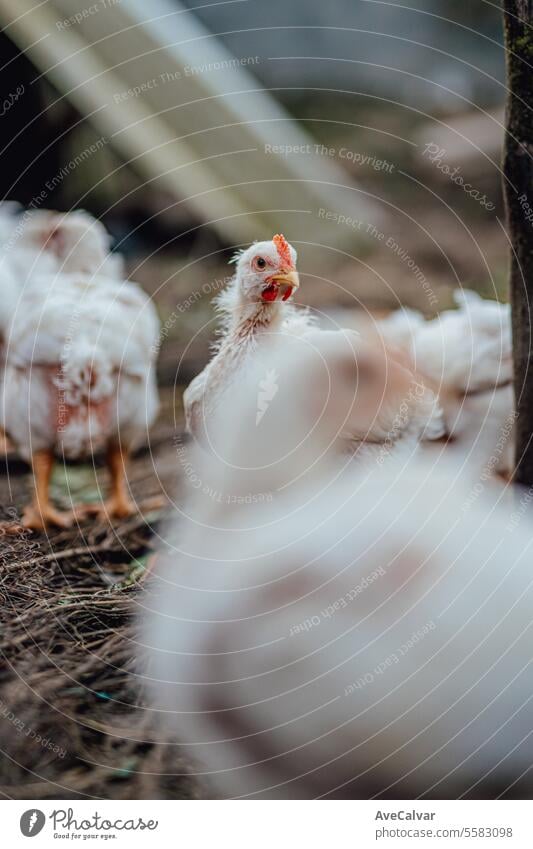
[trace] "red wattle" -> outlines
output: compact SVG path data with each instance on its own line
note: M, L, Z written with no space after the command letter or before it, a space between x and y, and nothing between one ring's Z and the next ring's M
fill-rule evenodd
M275 284L271 284L262 291L262 299L268 301L275 301L277 297L278 293L278 288Z

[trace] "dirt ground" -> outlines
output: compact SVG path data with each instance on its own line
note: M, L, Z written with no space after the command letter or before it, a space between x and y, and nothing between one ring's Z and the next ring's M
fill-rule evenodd
M192 778L175 742L161 733L161 722L146 708L136 668L138 602L150 579L146 566L166 510L136 516L111 526L90 521L72 530L3 538L0 547L0 780L0 795L5 798L191 798L201 793L201 786ZM163 411L152 435L150 446L132 458L129 480L132 492L138 504L162 490L174 497L180 493L173 444L173 390L163 390ZM68 501L68 491L77 500L94 500L106 481L105 469L88 466L57 467L52 483L56 502ZM0 476L0 499L4 518L19 514L29 495L27 467L11 455Z

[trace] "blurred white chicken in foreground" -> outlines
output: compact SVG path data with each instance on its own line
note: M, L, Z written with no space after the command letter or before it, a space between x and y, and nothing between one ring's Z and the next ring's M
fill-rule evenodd
M409 310L401 310L380 323L379 327L385 338L407 352L413 366L438 392L444 415L447 433L465 452L469 452L476 462L490 466L489 471L510 474L513 464L514 401L512 382L512 349L510 305L482 299L475 292L458 290L454 296L459 309L446 311L433 320L425 322L420 313Z
M524 508L511 516L499 502L500 488L474 497L470 472L451 461L399 452L380 467L373 462L353 473L353 459L339 457L334 449L353 401L349 358L345 375L334 357L325 367L335 379L334 391L328 392L322 368L312 351L291 351L291 365L258 425L250 393L234 390L213 427L214 457L197 449L189 466L197 496L169 540L146 598L143 642L150 647L149 674L154 707L173 727L186 755L196 762L211 794L254 798L367 797L382 794L395 798L497 795L532 765L533 679L533 582L530 565L533 528ZM359 374L371 406L376 363L370 352L358 360ZM269 361L281 373L283 359L279 353Z
M32 463L35 486L33 502L24 510L23 525L33 529L45 528L50 524L67 527L82 511L60 512L50 503L48 488L55 456L70 459L83 459L104 450L111 475L111 495L104 504L91 506L91 512L103 511L110 517L127 515L136 509L127 491L124 463L130 449L144 437L157 412L158 402L153 365L159 326L153 304L137 285L101 274L102 267L118 272L118 267L108 254L108 238L100 225L83 212L65 216L45 212L34 220L38 232L42 226L49 234L35 255L36 268L27 264L29 229L25 230L8 257L10 267L17 269L13 276L16 291L3 316L4 368L0 422L22 456ZM48 253L54 270L45 272L46 261L40 262Z
M354 452L358 461L368 459L368 467L383 463L397 449L416 450L422 431L433 426L434 398L427 400L424 387L414 381L412 372L389 358L377 339L367 342L351 331L316 331L301 336L285 336L281 347L276 336L250 356L248 366L241 374L239 382L229 387L219 409L206 421L204 441L201 446L181 446L180 462L191 485L190 512L208 522L221 510L225 521L229 521L227 505L241 503L242 491L254 492L257 488L254 479L255 472L269 491L286 490L303 477L318 474L326 460L329 468L331 453L339 455L347 463ZM236 491L239 499L219 499L215 494L229 491L226 477L231 474L230 492ZM243 410L249 425L245 426L234 419L236 409ZM290 377L293 362L297 365L298 382ZM295 464L306 470L294 478ZM352 447L349 453L345 449L348 436ZM236 512L234 517L241 527L240 514ZM198 466L202 467L199 485Z
M313 348L327 356L335 344L345 345L347 336L352 339L352 345L357 346L357 333L348 331L324 331L314 328L309 312L296 309L287 302L300 284L296 268L297 252L279 233L269 242L256 243L236 256L236 274L231 284L216 301L224 317L222 337L215 355L202 372L191 383L183 395L187 428L194 435L205 439L210 420L227 392L235 385L246 381L247 372L253 365L254 354L259 350L285 349L293 337L305 338ZM411 373L409 378L418 391L411 393L406 401L403 418L388 402L383 404L379 418L369 422L365 432L358 426L351 430L347 420L344 434L346 442L356 446L363 442L372 444L409 435L437 440L444 432L442 414L433 392L425 386ZM407 368L390 354L387 358L390 373ZM291 367L290 356L287 351L283 371Z

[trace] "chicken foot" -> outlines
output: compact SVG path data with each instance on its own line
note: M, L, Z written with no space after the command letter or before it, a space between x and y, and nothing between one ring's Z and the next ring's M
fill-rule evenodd
M22 522L22 527L33 530L45 531L50 524L62 528L69 528L73 523L75 518L72 512L65 512L57 510L50 501L49 489L50 481L55 459L52 451L46 449L35 452L32 456L34 495L31 503L24 508Z
M103 518L124 518L138 513L137 504L130 498L126 475L127 450L123 450L115 442L108 446L106 454L106 461L110 474L111 480L110 493L107 499L101 503L83 505L74 509L75 518L84 518L88 516L95 516Z

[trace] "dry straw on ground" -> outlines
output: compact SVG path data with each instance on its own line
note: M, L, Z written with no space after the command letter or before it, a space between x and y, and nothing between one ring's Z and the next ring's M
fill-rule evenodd
M0 538L0 795L5 798L98 798L107 799L190 798L200 795L199 783L192 777L175 741L161 734L161 718L153 715L143 703L142 681L137 671L138 642L136 636L140 597L151 580L145 569L160 515L130 518L112 528L104 523L88 523L85 527L49 535L26 535ZM133 466L138 498L144 488L154 488L146 472L146 457ZM24 481L17 476L10 481L11 495L18 507Z

